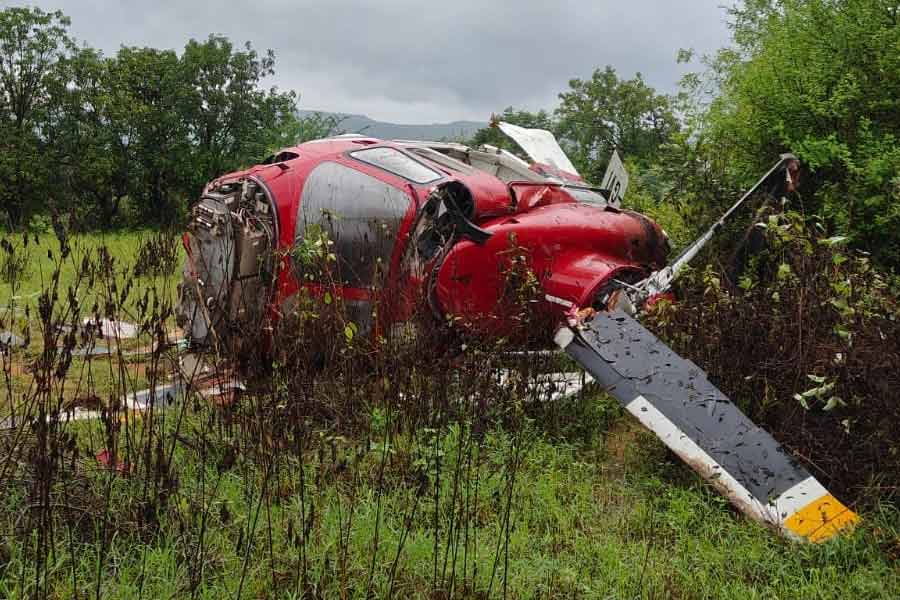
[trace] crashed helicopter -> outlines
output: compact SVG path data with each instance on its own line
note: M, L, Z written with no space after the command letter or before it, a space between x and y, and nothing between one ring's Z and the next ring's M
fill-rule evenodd
M333 242L339 280L335 288L363 329L378 330L405 321L423 302L438 319L461 317L483 336L507 335L517 325L502 312L504 288L499 264L512 242L527 253L543 294L537 309L550 316L553 327L545 333L548 347L555 342L628 411L745 514L791 537L814 542L826 540L857 521L859 516L842 504L766 432L752 423L693 363L677 355L638 322L642 308L667 291L678 274L752 194L762 190L779 196L797 185L798 161L786 154L704 234L670 262L667 234L648 217L619 207L629 179L616 153L599 188L584 181L550 132L501 123L496 125L519 145L532 162L492 146L472 148L456 143L381 140L361 135L342 135L289 147L250 169L222 176L207 184L184 237L187 256L178 309L179 320L193 347L213 346L265 312L288 315L301 287L320 288L326 283L299 277L289 250L324 231ZM373 303L378 303L377 322L372 323ZM383 293L372 295L377 281Z

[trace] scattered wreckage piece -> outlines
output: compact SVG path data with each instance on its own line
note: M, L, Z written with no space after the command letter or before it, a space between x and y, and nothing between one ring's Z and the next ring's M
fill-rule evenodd
M132 338L137 337L139 330L137 325L123 321L104 318L97 319L87 318L82 322L84 326L90 328L95 328L101 337L118 339L121 338Z
M526 383L527 392L526 397L532 402L560 402L570 399L582 391L587 384L593 382L593 377L584 371L577 372L554 372L533 374L528 379ZM516 376L507 369L499 369L497 373L497 383L501 386L505 386L511 383L511 378Z
M129 475L132 471L132 465L127 462L119 460L108 449L104 448L95 454L96 461L105 468L115 472L120 475Z
M678 355L630 316L620 311L597 313L586 322L561 328L556 337L557 344L585 368L625 409L656 435L687 464L715 487L737 508L754 519L796 538L814 542L826 540L859 520L858 516L835 498L769 434L749 420L729 399L710 382L698 366Z
M22 346L25 342L25 340L10 331L0 331L0 354L8 353L11 349Z
M246 390L246 386L242 381L226 376L208 376L189 383L188 378L178 375L172 381L124 395L115 411L121 414L141 415L151 409L158 412L166 410L180 398L184 398L191 393L195 393L219 406L223 406L232 403L239 392ZM47 417L48 421L55 418L62 422L98 420L110 412L96 407L87 408L79 406L73 406ZM27 417L11 416L0 421L0 430L13 430L30 422Z
M498 122L497 125L500 130L516 142L529 156L535 163L548 165L570 174L579 175L577 170L560 146L552 132L540 129L530 129L504 122Z
M73 357L84 357L105 356L112 353L112 349L108 346L97 344L90 344L82 346L73 349L72 354Z
M121 403L117 410L134 414L142 413L152 408L159 411L164 410L178 398L186 393L188 388L183 380L178 378L171 382L128 394L121 399ZM62 422L93 420L101 419L106 411L94 408L85 408L76 406L64 410L56 414L47 415L47 419L57 419ZM0 429L14 429L27 422L27 419L10 417L0 423Z
M247 389L245 384L239 380L231 379L226 381L219 379L213 381L211 386L198 390L199 395L210 401L217 406L224 407L232 405L236 400L239 394Z

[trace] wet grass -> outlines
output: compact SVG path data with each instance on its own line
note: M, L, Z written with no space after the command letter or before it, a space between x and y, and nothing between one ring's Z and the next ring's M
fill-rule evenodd
M341 315L331 306L314 306L287 339L296 340L270 368L247 374L248 392L226 401L189 394L136 415L115 407L115 398L172 376L174 349L158 350L142 357L71 359L43 352L60 338L35 336L34 346L14 351L10 360L30 372L6 370L8 396L30 411L28 423L0 433L0 598L315 598L388 597L431 598L895 598L900 596L900 515L887 504L871 507L856 533L817 547L789 542L743 517L595 388L563 402L542 402L521 385L496 385L494 353L473 346L455 357L434 356L433 341L391 342L375 353L364 341L346 339ZM135 277L133 296L111 295L108 286L75 291L145 323L170 317L137 301L149 287L161 298L175 299L173 277ZM77 381L100 398L106 412L102 419L75 422L53 419L53 411L72 399ZM136 235L116 237L123 265L136 258ZM123 288L130 271L116 268L101 273ZM329 342L324 366L310 370L310 356L323 363L316 339ZM60 288L79 285L76 271L56 276ZM45 311L32 326L39 329L60 321ZM123 345L131 350L149 343L149 334ZM526 382L539 365L521 363ZM55 267L49 263L28 273L52 273ZM55 315L68 314L65 295ZM42 288L30 280L21 290Z
M505 513L511 435L501 430L487 434L473 458L478 467L469 487L461 491L473 512L474 525L454 538L450 523L457 502L451 485L442 486L439 495L418 496L415 485L405 485L403 467L390 474L393 483L379 495L370 470L337 473L329 457L304 461L311 504L300 506L300 464L286 463L269 479L265 496L258 470L240 461L226 472L199 461L197 453L183 446L176 451L182 484L157 532L148 539L125 531L112 539L101 562L90 530L80 539L61 539L47 582L50 597L148 598L298 597L302 572L308 597L357 597L369 590L377 597L452 597L773 598L896 598L900 587L900 572L879 546L871 527L897 521L897 515L869 515L867 528L824 546L803 546L781 539L737 514L718 495L668 456L660 444L623 417L612 422L612 430L586 444L571 444L532 428L520 452L507 539ZM35 590L34 577L22 545L6 542L7 557L0 588L4 597L27 597ZM129 510L132 487L117 477L112 492L111 512ZM7 497L4 530L14 532L21 499ZM458 433L448 433L440 441L448 464L454 464ZM97 469L92 484L98 497L107 484L108 473ZM381 461L377 441L362 461L373 467ZM396 439L397 453L412 451L414 441ZM313 525L303 533L301 523L314 513ZM304 554L296 538L305 535L309 541ZM197 534L204 519L205 534L201 550ZM191 588L201 563L200 584ZM436 537L433 520L441 521Z
M24 268L13 280L0 276L0 316L6 309L15 308L16 316L21 317L27 307L36 310L39 293L51 285L55 270L59 267L59 288L64 291L71 287L78 289L82 303L88 307L102 295L101 288L105 282L99 281L93 286L78 285L78 275L83 274L82 259L86 257L93 264L101 248L107 250L116 263L113 267L119 284L123 284L134 277L134 267L140 261L142 246L151 246L153 240L161 234L157 230L141 230L78 234L72 234L67 237L73 251L64 259L60 260L59 244L53 232L35 234L30 232L27 243L23 234L16 234L5 236L11 244ZM140 275L141 285L159 290L169 290L174 301L175 287L180 279L180 268L185 252L179 243L170 245L178 268L166 273L153 272ZM132 302L120 307L137 319L137 314Z
M47 344L61 345L60 336L45 330L39 312L40 293L55 287L58 303L72 290L80 308L82 318L105 318L104 300L124 293L124 301L115 303L116 317L131 323L140 323L142 315L140 291L152 290L163 301L174 302L184 254L182 246L174 240L168 246L175 268L168 261L156 269L139 269L143 257L156 250L153 243L166 235L152 229L68 235L69 253L63 258L58 240L52 232L7 235L10 251L0 250L5 257L13 253L13 260L5 259L20 266L15 277L0 277L0 330L27 339L27 346L4 358L4 369L13 376L0 393L0 418L9 415L14 401L27 397L34 384L34 374L28 366L43 354ZM74 354L67 376L60 383L67 397L73 399L83 392L104 396L121 391L117 383L123 370L129 375L131 392L146 387L146 358L137 355L152 348L153 338L143 331L138 337L107 338L97 337L79 345L77 349L95 349L109 353L80 357ZM107 269L93 274L86 272L97 267L102 249L111 259ZM74 325L65 315L56 315L57 323L67 327ZM165 328L175 333L174 318L165 319Z

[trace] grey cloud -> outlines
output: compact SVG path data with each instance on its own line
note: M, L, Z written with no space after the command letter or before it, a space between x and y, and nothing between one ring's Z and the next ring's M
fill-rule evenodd
M683 69L674 63L678 47L689 47L708 53L727 43L728 34L719 0L651 0L575 2L459 0L455 2L379 1L238 0L219 2L60 0L36 3L46 10L59 8L71 17L74 36L111 54L121 45L148 45L180 49L188 38L205 38L211 33L222 33L236 42L251 41L257 49L273 48L277 56L276 75L270 83L300 92L304 108L364 113L375 118L404 122L445 121L467 118L485 120L491 112L510 105L528 108L552 108L570 78L589 76L593 69L610 63L625 77L640 71L648 82L662 91L673 91Z

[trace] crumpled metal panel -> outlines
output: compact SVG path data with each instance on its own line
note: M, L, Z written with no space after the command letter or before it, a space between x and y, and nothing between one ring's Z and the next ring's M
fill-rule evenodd
M500 130L514 140L528 155L534 162L548 165L578 176L578 172L559 145L557 140L551 132L540 129L530 129L499 121L498 126Z

